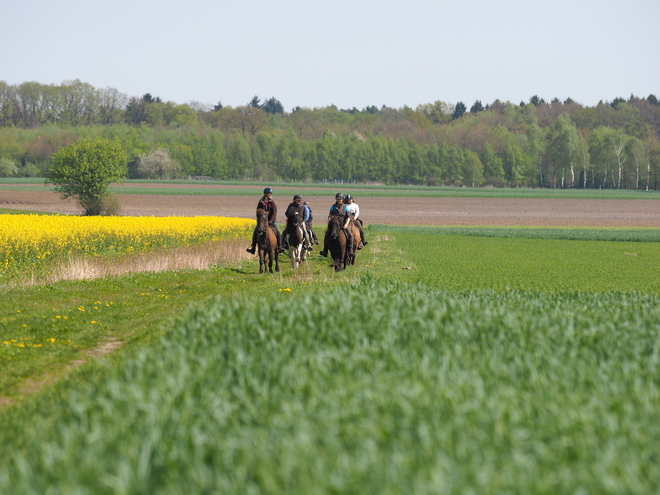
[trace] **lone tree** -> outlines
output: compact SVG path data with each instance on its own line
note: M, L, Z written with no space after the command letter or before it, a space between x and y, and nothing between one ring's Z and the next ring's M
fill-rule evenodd
M98 215L109 212L111 204L109 200L111 196L108 189L110 183L119 182L125 177L127 172L125 151L118 143L104 139L82 139L70 145L61 148L51 156L51 167L48 173L46 182L55 185L55 191L60 193L62 198L76 197L79 205L83 208L84 215Z

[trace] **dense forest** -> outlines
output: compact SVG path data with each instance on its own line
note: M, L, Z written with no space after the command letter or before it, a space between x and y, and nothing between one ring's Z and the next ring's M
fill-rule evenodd
M29 81L15 86L0 80L0 177L41 177L47 173L52 153L82 137L112 139L121 143L131 160L128 164L129 178L192 178L317 181L342 181L463 186L578 188L617 188L657 190L660 185L660 103L656 96L616 98L589 108L569 98L563 101L532 96L527 102L475 102L469 107L462 102L450 103L441 101L399 109L371 106L361 109L340 109L333 105L322 108L293 108L289 113L275 96L263 101L256 96L242 107L166 102L155 96L130 97L113 88L99 89L77 80L51 86Z

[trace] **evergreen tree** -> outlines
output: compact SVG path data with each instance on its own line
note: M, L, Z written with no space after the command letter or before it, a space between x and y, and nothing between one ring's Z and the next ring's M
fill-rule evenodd
M477 113L485 110L480 100L476 100L470 110L470 113Z
M269 98L261 107L264 111L270 114L275 114L280 113L280 114L284 112L284 108L281 102L274 97Z
M467 109L464 103L460 101L455 105L454 111L452 115L452 120L455 120L461 117L466 113Z

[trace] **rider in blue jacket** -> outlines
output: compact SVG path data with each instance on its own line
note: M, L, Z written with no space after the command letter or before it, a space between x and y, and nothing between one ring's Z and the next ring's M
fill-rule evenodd
M353 247L352 236L350 229L348 229L351 217L350 212L346 204L344 204L344 195L341 193L337 193L335 197L335 203L330 208L328 219L329 221L332 216L340 216L343 220L343 225L342 227L347 237L348 255L354 255ZM328 233L327 230L324 239L324 248L319 254L322 256L327 256L328 250Z

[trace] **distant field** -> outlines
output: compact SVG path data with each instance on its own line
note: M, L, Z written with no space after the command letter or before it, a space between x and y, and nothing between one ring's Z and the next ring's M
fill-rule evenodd
M209 181L169 180L165 181L127 180L119 185L114 185L110 188L115 192L123 194L155 194L217 196L236 196L251 195L268 185L275 189L278 196L291 196L302 191L307 196L329 196L334 191L350 192L363 197L409 197L450 198L454 197L477 198L602 199L660 199L660 193L652 191L615 190L539 189L428 187L430 186L360 184L347 182L327 183L303 183L224 181ZM44 179L14 179L0 178L0 190L38 191L53 188L44 184Z
M558 226L660 227L660 200L660 195L655 192L615 190L483 189L369 185L339 183L333 184L272 183L279 208L279 221L284 222L283 213L294 194L302 194L309 202L315 213L315 225L325 221L324 217L337 192L353 194L361 208L364 221L370 224L409 225L472 225L476 226L497 225ZM262 193L264 183L189 181L129 181L111 188L119 203L121 216L206 216L213 215L229 217L254 218L256 204ZM71 199L65 201L49 187L43 185L43 179L0 181L0 208L70 214L81 214L81 208Z

